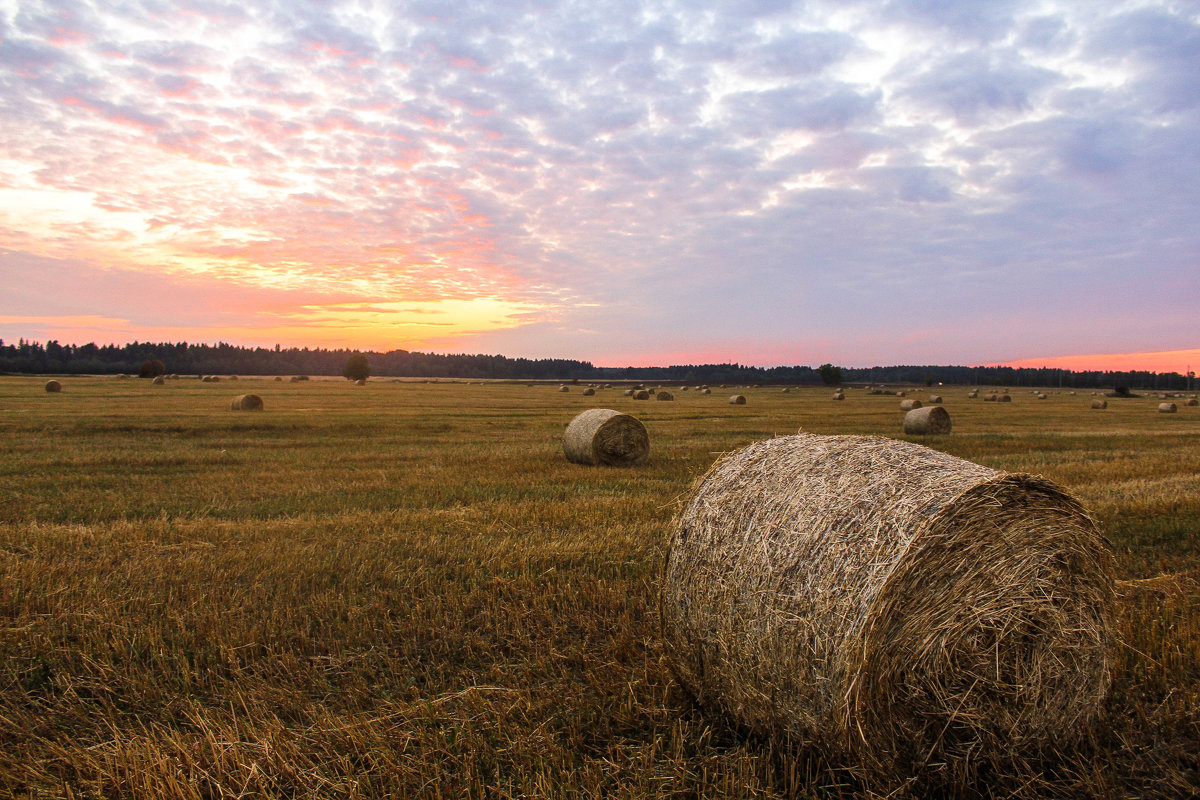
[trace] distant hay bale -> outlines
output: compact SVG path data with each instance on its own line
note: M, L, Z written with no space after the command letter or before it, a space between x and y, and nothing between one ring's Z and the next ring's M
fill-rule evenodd
M566 393L570 391L569 387L565 385L561 385L558 390L561 393Z
M706 387L699 390L700 394L709 395L711 394L711 390Z
M800 435L760 441L718 462L698 483L674 525L660 597L664 652L677 678L702 706L722 710L740 726L813 743L872 778L890 782L921 771L948 778L968 774L975 763L1032 757L1082 739L1101 710L1110 682L1109 646L1113 635L1113 559L1105 539L1082 506L1062 488L1036 476L1004 473L912 443L865 436Z
M635 392L636 391L632 389L628 389L624 391L624 395L627 396L632 397Z
M931 395L928 399L929 404L940 404L943 402L943 398L939 395Z
M894 394L899 397L905 397L907 393L905 392L907 391L896 391Z
M1102 398L1096 398L1091 401L1091 409L1107 409L1107 400Z
M1037 399L1042 400L1043 400L1047 399L1047 395L1044 393L1038 392L1040 393L1036 393L1036 395Z
M945 435L951 432L951 419L949 414L943 406L937 405L915 408L907 412L903 421L903 430L906 435Z
M273 380L277 382L281 382L282 381L282 377L280 376L275 376Z
M659 401L674 401L674 396L670 392L663 390L656 392L655 399Z
M234 381L238 380L238 376L236 375L230 375L227 380Z
M1158 413L1177 413L1177 407L1175 403L1171 402L1166 402L1158 404Z
M642 463L647 459L650 445L648 434L643 424L634 417L609 409L589 409L576 416L566 428L563 440L564 453L570 462L593 465L628 466Z
M582 396L593 396L597 393L594 388L588 387L581 392Z
M1185 405L1190 407L1194 407L1200 404L1200 401L1195 398L1191 398L1186 401Z
M790 393L790 388L786 387L784 387L781 391L781 393Z
M259 411L263 410L263 401L259 396L252 394L245 394L234 399L231 404L231 410L252 411Z
M993 393L987 395L983 398L985 402L998 402L998 395Z
M162 375L158 375L152 381L153 385L165 385L165 377Z
M973 399L977 398L979 393L978 390L973 390L968 393L967 397Z
M741 405L746 405L746 399L744 395L737 394L730 397L729 402L730 404Z
M919 399L906 399L901 401L900 406L901 410L909 411L922 408L923 404Z
M47 393L58 393L62 391L61 383L57 380L47 380L44 388Z
M1012 402L1012 398L1010 394L1005 393L998 396L998 402Z
M644 389L640 389L632 392L632 398L635 400L648 400L650 395L648 391Z
M118 374L117 379L121 380L125 380L130 379L130 375L128 374Z
M845 398L845 393L839 390L834 392L832 399L836 401L843 401Z
M366 379L361 378L356 380L355 379L354 384L357 386L365 386L367 383Z

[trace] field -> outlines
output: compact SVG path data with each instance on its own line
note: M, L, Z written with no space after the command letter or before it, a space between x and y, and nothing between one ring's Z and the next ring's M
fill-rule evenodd
M167 381L64 377L61 395L43 392L44 378L0 377L0 797L596 797L755 798L865 796L848 772L778 741L750 736L691 704L663 662L657 635L657 592L672 516L692 484L719 455L762 438L796 432L900 435L899 399L849 388L845 402L833 402L827 389L748 388L745 407L727 404L732 388L706 396L673 388L675 402L635 401L612 388L589 397L551 385L394 382ZM1111 399L1107 410L1091 410L1089 392L1053 392L1043 401L1014 386L1012 404L966 399L966 388L941 387L955 430L926 444L995 468L1041 474L1071 489L1095 515L1118 556L1121 641L1113 651L1114 687L1094 744L1029 774L993 776L974 792L997 797L1188 797L1200 790L1200 407L1157 414L1158 397ZM652 439L649 464L629 469L582 467L562 458L561 432L574 415L588 407L610 407L641 417ZM249 391L264 397L263 413L230 412L230 399Z

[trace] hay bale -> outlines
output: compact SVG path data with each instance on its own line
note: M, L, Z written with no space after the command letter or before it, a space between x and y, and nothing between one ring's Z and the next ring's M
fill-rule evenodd
M699 390L700 394L706 395L710 395L712 391L708 388L706 387Z
M153 385L165 385L165 377L162 375L158 375L152 381Z
M47 381L44 388L47 393L59 393L62 389L61 382L52 379Z
M921 771L934 777L969 773L974 763L1017 759L1082 738L1100 711L1110 683L1109 647L1112 636L1113 560L1106 541L1083 507L1064 490L1037 476L999 472L913 443L863 436L798 435L760 441L718 462L699 482L674 525L664 576L660 611L665 654L677 678L701 705L722 710L743 727L814 743L869 775L887 780Z
M928 399L929 404L940 404L943 402L943 398L939 395L931 395Z
M951 419L946 409L939 404L911 409L904 417L903 426L904 433L910 435L945 435L951 433Z
M233 400L231 404L231 410L252 411L259 411L263 410L263 401L259 396L252 394L246 394L238 397Z
M594 388L588 387L581 392L582 396L593 396L597 393Z
M609 409L589 409L576 416L566 428L563 440L564 453L569 461L582 464L624 466L644 463L649 454L649 436L643 424L634 417Z
M730 404L741 405L746 405L746 399L744 395L737 394L730 397L729 402Z
M561 385L558 390L558 392L562 393L566 393L570 391L569 387L565 385Z
M365 386L367 383L366 379L364 379L360 378L360 379L355 380L354 384L357 386Z
M1091 401L1091 409L1107 409L1107 400L1102 398L1096 398Z
M635 390L631 389L628 389L624 391L624 395L628 397L632 397L632 394L633 396Z
M1040 393L1036 393L1036 395L1037 399L1042 400L1043 400L1047 399L1047 395L1044 393L1038 392Z
M978 390L973 390L968 393L967 397L971 399L974 399L978 397Z
M790 393L790 388L786 387L784 387L781 391L781 393Z
M998 402L1012 402L1012 398L1010 394L1005 393L998 396Z
M844 392L843 393L841 390L833 392L832 399L836 401L843 401L845 398Z
M901 410L909 411L922 408L923 405L921 401L917 399L907 399L901 401L900 406Z
M1177 407L1175 403L1171 402L1166 402L1158 404L1158 413L1177 413Z
M985 402L998 402L998 395L993 393L985 396L984 399Z
M632 392L632 398L635 400L648 400L650 395L648 391L644 389L640 389Z
M1186 401L1185 405L1190 407L1194 407L1200 405L1200 401L1195 398L1190 398Z
M282 377L280 376L275 376L273 380L276 382L280 382L282 381Z
M655 396L656 400L661 401L674 401L674 396L670 392L663 390L657 392Z

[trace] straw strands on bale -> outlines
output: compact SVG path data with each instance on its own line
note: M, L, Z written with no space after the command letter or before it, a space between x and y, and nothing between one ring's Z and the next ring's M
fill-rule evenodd
M61 393L62 387L60 382L52 379L47 381L45 385L45 391L49 393Z
M569 461L582 464L624 466L643 463L647 459L650 445L648 434L643 424L634 417L609 409L589 409L576 416L566 428L563 440L564 453Z
M1171 402L1166 402L1158 404L1158 413L1177 413L1177 407L1175 403Z
M746 399L744 395L737 394L730 397L729 404L742 405L746 404Z
M1091 409L1107 409L1107 400L1100 398L1096 398L1091 401Z
M922 408L923 405L921 401L916 399L907 399L900 402L900 410L909 411Z
M233 400L231 404L231 410L252 411L259 411L263 410L263 401L259 396L252 394L246 394L238 397Z
M660 599L665 653L678 679L703 706L721 709L742 726L811 742L871 779L888 783L917 772L936 780L967 778L977 763L1033 756L1083 737L1100 710L1110 683L1109 646L1112 633L1113 561L1106 541L1082 506L1062 489L1039 477L1001 472L912 443L867 436L823 436L803 434L761 441L719 461L699 482L674 524Z
M934 405L914 409L907 412L903 422L903 430L906 435L945 435L951 432L951 419L949 414L943 406Z
M655 396L657 401L674 401L674 396L670 392L663 390L659 390Z

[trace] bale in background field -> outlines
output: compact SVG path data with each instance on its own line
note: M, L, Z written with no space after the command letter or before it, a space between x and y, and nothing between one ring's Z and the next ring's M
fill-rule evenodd
M845 399L844 391L838 390L833 394L832 399L836 401L841 401Z
M900 402L900 410L909 411L922 408L923 405L921 401L916 399L907 399Z
M44 388L47 393L59 393L62 389L61 383L56 380L48 380L46 383Z
M254 411L259 411L263 410L263 401L259 396L252 394L246 394L238 397L233 400L231 404L231 410Z
M158 375L152 381L153 385L165 385L165 377L162 375Z
M929 404L940 404L943 402L943 398L939 395L931 395L928 399Z
M1012 397L1006 392L998 396L998 402L1012 402Z
M594 388L588 387L581 392L582 396L593 396L597 393Z
M1091 409L1107 409L1107 401L1102 398L1096 398L1091 401Z
M1112 635L1113 559L1105 539L1080 504L1060 487L1035 476L1000 472L916 444L867 436L824 436L802 434L758 442L718 462L699 482L674 524L659 607L666 655L677 678L701 705L722 710L744 727L812 743L872 780L889 783L917 773L951 781L968 778L975 763L1012 761L1068 745L1084 735L1101 710L1110 682L1109 646Z
M746 400L745 396L738 394L740 395L734 395L730 397L729 402L731 404L742 405L746 404Z
M1177 407L1175 403L1171 402L1167 402L1158 404L1158 413L1177 413Z
M674 396L670 392L663 390L656 393L655 398L659 401L674 401Z
M631 395L633 399L638 400L648 400L650 395L648 391L643 389L634 391Z
M589 409L576 416L565 430L563 441L564 453L569 461L582 464L623 466L643 463L649 455L649 437L644 425L634 417L609 409Z
M936 405L911 409L904 417L903 428L904 433L910 435L945 435L950 433L952 427L950 415L942 406Z

